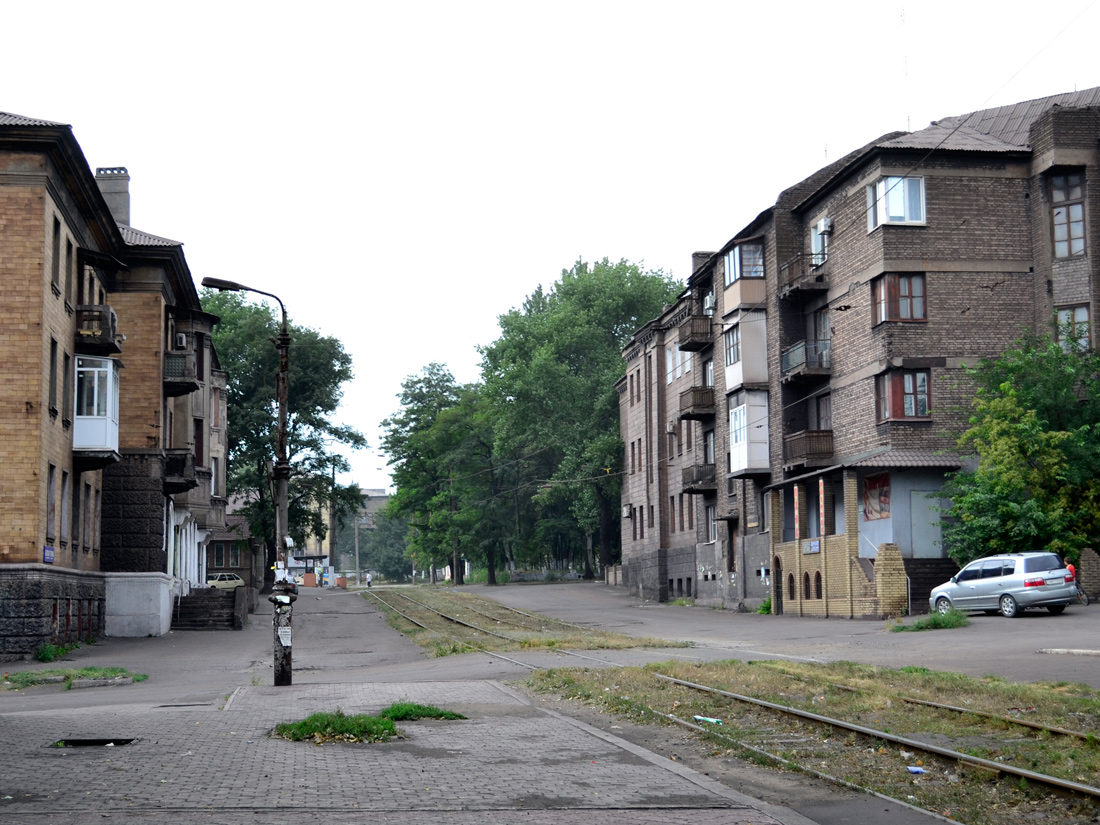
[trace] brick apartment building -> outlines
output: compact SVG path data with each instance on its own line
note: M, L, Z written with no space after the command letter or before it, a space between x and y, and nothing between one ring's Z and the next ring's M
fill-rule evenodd
M1060 331L1091 343L1091 320L1099 290L1097 197L1086 187L1100 163L1100 87L949 118L916 132L887 134L791 187L715 253L695 253L692 274L678 303L639 330L624 351L627 374L618 384L625 457L623 494L623 583L645 598L691 597L706 605L751 608L770 597L773 612L852 617L926 611L927 590L956 570L941 546L938 507L945 474L965 465L953 450L972 398L963 367L1002 352L1027 329Z
M225 375L210 344L209 329L217 319L203 312L180 245L129 227L128 176L123 168L104 169L94 176L68 125L0 113L0 272L12 314L0 338L6 368L0 415L5 473L0 496L0 655L23 655L45 642L69 642L98 636L159 634L168 631L173 597L205 583L204 543L210 530L224 525Z

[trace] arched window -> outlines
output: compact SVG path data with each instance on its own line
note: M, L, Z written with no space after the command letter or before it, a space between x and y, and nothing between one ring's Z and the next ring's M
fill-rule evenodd
M822 579L820 571L815 573L814 580L815 599L823 599Z
M795 579L792 572L791 574L788 574L788 595L791 600L796 599L796 588Z
M805 572L803 578L803 599L809 600L811 596L810 583L810 577L808 572Z

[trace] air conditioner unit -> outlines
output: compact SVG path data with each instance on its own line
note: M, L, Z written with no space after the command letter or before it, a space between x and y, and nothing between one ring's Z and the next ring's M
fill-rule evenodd
M175 348L178 350L183 350L187 349L188 342L186 333L176 333L175 338Z
M633 509L631 505L627 504L622 506L622 517L627 519L632 518Z
M829 218L824 218L819 223L819 234L824 235L832 234L833 230L833 219Z
M666 432L669 434L675 434L677 430L676 423L672 421L668 421L666 425Z

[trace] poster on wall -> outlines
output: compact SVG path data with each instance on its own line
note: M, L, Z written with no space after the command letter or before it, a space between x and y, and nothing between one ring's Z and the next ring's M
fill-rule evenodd
M863 483L864 516L866 521L890 518L890 485L888 472L877 475L865 477Z

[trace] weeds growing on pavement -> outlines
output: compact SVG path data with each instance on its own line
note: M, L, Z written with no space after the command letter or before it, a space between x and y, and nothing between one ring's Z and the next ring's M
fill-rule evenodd
M35 658L39 661L45 663L49 663L63 657L70 652L80 647L80 642L75 642L65 645L57 645L50 643L43 643L35 650Z
M342 709L332 712L315 713L300 722L278 724L275 729L275 735L293 741L311 741L319 745L325 742L381 742L399 734L396 725L396 721L412 721L426 718L452 720L459 720L467 718L459 714L431 706L412 703L395 703L375 716L364 714L347 715Z
M66 689L71 688L74 679L93 679L100 680L130 678L136 683L144 681L149 677L145 674L136 674L120 667L85 667L78 669L51 669L35 671L23 671L6 674L4 687L11 689L23 689L37 685L56 683L63 683Z
M899 621L890 626L891 632L917 631L941 629L949 629L969 626L969 619L965 613L954 608L950 608L944 615L936 612L908 624Z

